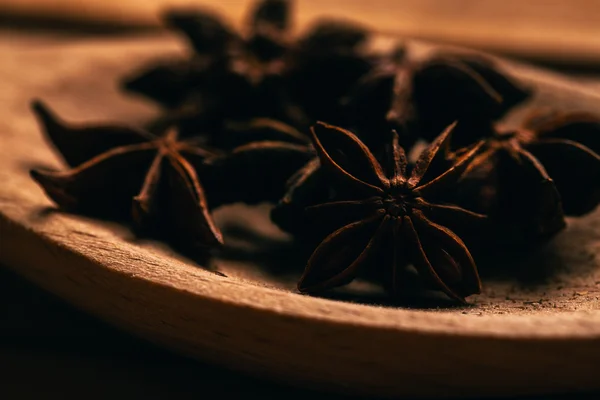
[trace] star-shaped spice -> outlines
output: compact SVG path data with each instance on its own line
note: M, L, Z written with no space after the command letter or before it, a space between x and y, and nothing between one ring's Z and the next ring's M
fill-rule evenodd
M251 13L245 33L238 33L229 28L219 17L206 11L195 9L172 10L166 13L164 19L169 27L184 34L194 49L194 53L189 60L163 62L126 79L123 85L126 90L154 99L169 109L159 122L159 126L178 122L186 132L198 133L206 126L218 126L228 119L242 121L259 117L266 117L280 120L298 127L307 127L317 118L332 120L338 108L339 97L343 95L347 87L357 80L371 68L374 59L363 50L368 37L365 29L350 23L326 20L316 24L298 40L292 40L290 33L291 1L279 0L264 0L257 2ZM321 94L314 98L315 88ZM209 129L213 133L219 130Z
M453 125L447 128L421 155L413 168L409 170L406 154L395 136L390 147L385 170L365 145L352 132L319 122L312 130L314 145L329 182L336 192L333 201L309 207L307 217L319 224L332 224L336 229L322 241L311 256L298 286L301 292L314 293L348 283L356 277L364 267L379 268L387 287L396 293L402 281L406 262L412 263L422 279L454 299L461 301L467 296L480 292L480 281L475 263L465 243L448 227L481 223L486 217L450 204L439 203L435 199L446 190L454 185L476 155L481 145L473 146L452 164L449 169L429 180L424 179L430 166L449 144Z
M171 130L161 137L126 126L108 125L77 126L61 120L40 101L33 103L33 109L40 121L46 136L72 168L65 171L31 170L31 176L61 209L107 219L130 220L137 232L146 233L166 239L176 247L200 254L223 243L222 235L210 215L206 197L196 169L208 157L213 157L214 153L195 144L193 140L179 140L177 130Z
M538 113L531 115L525 123L524 128L518 136L522 138L526 148L538 159L553 180L560 194L564 211L567 215L580 216L588 213L595 209L600 202L600 118L596 115L590 113L576 112L565 112L559 113L555 111L542 114Z
M284 64L283 57L289 41L290 15L290 2L285 0L261 0L255 6L248 21L246 34L236 32L217 15L203 9L175 9L167 11L163 16L166 25L175 31L183 34L194 49L191 59L162 62L124 80L123 86L126 90L151 98L170 110L163 118L168 123L178 121L193 131L198 126L217 125L225 119L243 119L255 116L276 115L280 117L303 119L296 106L284 97L282 79Z
M507 75L495 62L485 57L473 54L449 53L441 52L430 55L423 60L415 61L409 57L399 56L393 57L382 63L370 73L362 78L349 92L344 100L345 107L354 118L352 124L359 130L368 130L371 126L376 128L375 137L383 136L379 143L386 142L386 128L403 129L402 141L410 143L414 140L415 132L422 138L429 140L435 138L442 129L454 121L461 121L457 129L464 130L472 130L498 120L514 107L523 102L531 95L530 89ZM455 146L460 147L469 143L459 143L460 135L454 135ZM370 145L378 143L371 138Z
M569 113L561 114L533 115L519 129L507 129L498 124L475 130L460 131L460 143L484 141L481 154L475 159L465 174L465 182L477 175L489 188L491 201L486 212L503 224L509 223L516 228L514 235L521 235L523 239L548 238L565 227L564 215L581 216L594 210L600 201L600 156L587 145L600 150L600 126L598 119L588 114Z

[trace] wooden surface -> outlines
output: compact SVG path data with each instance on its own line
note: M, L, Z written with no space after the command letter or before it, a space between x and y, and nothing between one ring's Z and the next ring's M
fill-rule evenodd
M380 304L370 305L301 296L288 290L289 280L243 262L222 261L218 266L227 276L215 276L157 243L135 241L126 228L53 211L52 205L26 174L29 167L61 165L43 141L27 106L32 95L46 100L62 114L77 120L106 119L137 121L153 112L141 103L132 101L115 90L114 80L137 64L156 55L156 50L179 52L173 40L122 40L22 46L9 41L0 45L3 107L0 130L0 261L19 274L87 312L157 344L203 360L272 379L314 388L368 395L443 396L511 395L600 389L596 371L600 361L599 269L595 259L598 250L598 213L583 221L571 221L571 228L557 239L550 256L560 257L567 268L549 282L525 289L521 286L487 282L483 302L466 309L417 310ZM567 103L572 107L595 109L600 105L599 94L549 74L518 68L520 76L541 86L540 98ZM577 288L572 297L562 295L564 287ZM510 295L522 305L513 308ZM545 288L549 301L539 299ZM546 306L560 301L565 307Z
M3 398L11 400L79 399L98 400L113 398L156 400L169 398L175 400L213 398L206 393L215 393L222 398L235 399L264 398L348 400L357 398L308 391L248 377L211 365L205 364L169 353L107 325L75 309L54 296L29 283L4 267L0 266L0 337L0 357L2 392ZM572 395L509 398L512 400L597 400L597 394Z
M414 38L447 42L531 58L549 60L558 63L600 64L600 0L501 0L400 0L322 0L318 1L298 0L296 8L298 12L297 27L301 29L314 18L323 15L334 15L356 19L376 29ZM159 26L158 14L165 6L198 4L228 13L232 22L240 24L251 1L247 0L216 1L212 0L51 0L1 0L0 5L0 18L3 14L5 19L22 19L33 18L38 22L45 19L59 21L84 21L89 24L100 23L123 26L154 27Z
M134 400L185 399L213 398L206 393L214 393L223 398L238 399L253 397L285 398L290 400L312 398L317 399L342 400L346 397L318 393L252 378L212 365L205 364L173 354L114 328L73 308L54 296L36 287L2 266L0 266L0 334L0 366L2 370L2 398L9 400L81 399L96 400L114 398Z

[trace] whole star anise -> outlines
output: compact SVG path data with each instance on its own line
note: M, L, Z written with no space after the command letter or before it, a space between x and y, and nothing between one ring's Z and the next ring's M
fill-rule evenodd
M600 155L582 143L598 148L600 129L598 120L587 114L548 115L542 116L537 114L528 119L522 127L508 130L499 124L490 125L486 128L460 131L456 137L462 143L484 141L481 153L471 164L465 175L465 181L480 181L489 196L483 203L488 203L481 208L472 204L473 208L487 213L502 226L506 225L515 227L510 235L515 241L532 242L532 240L549 238L566 226L564 215L578 216L586 214L595 209L600 201ZM477 194L469 192L467 201L478 200Z
M580 216L588 213L595 209L600 202L600 118L596 115L590 113L576 112L555 112L541 113L533 113L524 124L524 128L518 136L522 137L529 150L540 162L553 180L560 194L565 215Z
M475 54L447 53L434 53L421 60L414 60L400 52L400 56L390 57L381 63L349 90L344 100L346 111L352 118L350 125L361 131L371 127L376 130L368 140L371 147L387 143L386 134L390 128L402 129L401 141L407 144L412 144L417 136L431 141L445 127L454 121L461 121L456 129L469 131L477 129L501 118L510 110L527 99L531 93L528 88L505 74L492 60ZM461 135L456 134L453 140L456 147L461 147L469 143L460 143Z
M394 293L400 286L406 261L412 263L422 279L454 299L464 301L464 297L480 292L480 281L475 263L465 244L448 226L480 223L486 217L453 205L440 203L434 199L454 185L479 151L480 144L472 147L456 160L449 169L429 180L424 179L431 164L448 145L454 125L447 128L421 155L410 172L404 149L399 145L397 135L392 141L384 169L365 145L352 132L319 122L312 130L313 142L327 178L335 193L333 201L312 206L307 211L310 219L319 223L335 226L335 230L322 241L311 256L298 286L301 292L314 293L348 283L354 279L363 267L380 268L387 287Z
M126 126L110 125L77 126L63 122L41 102L37 101L33 103L33 109L40 121L47 137L72 168L65 171L43 170L36 169L31 171L31 176L61 209L107 219L130 220L137 232L165 238L176 247L201 254L223 242L222 236L210 215L206 197L196 169L207 158L217 154L195 144L193 140L179 140L177 130L171 130L161 137Z
M155 124L159 128L177 121L186 131L198 135L206 125L210 133L219 132L213 128L228 120L242 121L259 117L274 118L301 128L307 127L318 118L333 119L338 109L339 97L343 95L347 87L357 80L371 68L376 59L362 50L369 36L365 29L350 23L326 20L316 24L305 34L296 40L292 40L290 33L291 0L262 0L257 3L250 16L246 34L238 33L230 29L216 16L205 11L194 9L173 10L166 13L164 19L169 27L184 34L195 50L190 60L163 62L126 79L123 86L126 90L157 100L169 110ZM315 87L320 92L319 97L313 96Z
M151 98L171 110L162 118L165 123L180 122L193 131L207 124L216 126L225 119L243 119L255 116L275 116L282 118L303 119L300 111L286 99L282 89L283 57L288 46L290 22L290 0L262 0L255 5L248 21L246 34L235 32L218 16L209 11L194 8L170 9L162 17L168 27L184 35L195 50L189 60L179 60L160 63L124 80L123 86L126 90Z

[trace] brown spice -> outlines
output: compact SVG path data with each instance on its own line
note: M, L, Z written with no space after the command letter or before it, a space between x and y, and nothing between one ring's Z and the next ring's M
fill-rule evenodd
M447 187L453 185L476 155L481 145L475 146L455 161L448 170L428 181L422 180L433 161L449 143L453 124L426 149L410 173L404 149L398 145L398 136L393 138L385 170L364 144L351 132L321 122L313 128L313 142L330 184L338 191L333 201L313 206L307 210L312 220L319 221L335 221L337 229L324 239L311 256L298 287L301 292L313 293L345 284L354 279L362 268L375 265L374 260L381 256L383 260L381 266L386 286L395 293L403 277L402 271L407 261L412 262L423 280L457 300L464 301L465 296L480 292L480 283L475 263L463 241L446 226L456 224L481 223L486 217L453 205L431 202L426 199L434 198Z
M223 242L221 233L214 223L209 211L207 200L196 169L207 157L213 157L215 153L199 146L192 140L179 140L177 130L171 130L162 136L156 136L147 132L124 126L108 125L76 126L61 122L42 102L35 102L33 107L41 122L45 133L61 154L73 168L63 171L32 170L31 175L51 199L63 209L92 216L113 219L129 219L138 233L147 233L164 238L183 249L203 253Z

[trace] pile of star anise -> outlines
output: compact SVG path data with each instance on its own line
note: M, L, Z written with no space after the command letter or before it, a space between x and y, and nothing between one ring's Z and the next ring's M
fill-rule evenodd
M509 245L532 247L565 228L565 215L578 216L591 212L600 200L600 120L592 115L555 112L533 115L517 130L507 130L498 123L509 111L532 96L532 91L504 73L492 60L474 55L438 53L416 62L399 49L375 52L370 49L371 33L357 24L335 19L321 20L301 35L291 35L290 0L259 0L243 33L232 30L218 16L202 10L179 10L166 13L163 19L169 27L185 36L194 52L186 59L161 61L123 81L123 89L159 103L163 114L143 128L109 125L75 125L64 122L38 100L33 106L45 132L71 169L63 171L32 171L32 176L61 208L93 216L130 221L138 233L165 239L182 250L207 254L225 241L210 215L212 210L228 203L272 203L271 221L297 238L298 243L314 247L298 286L299 291L312 294L346 284L358 276L376 279L393 295L401 294L409 275L417 274L424 288L440 290L459 302L480 291L481 284L473 254L505 250Z

